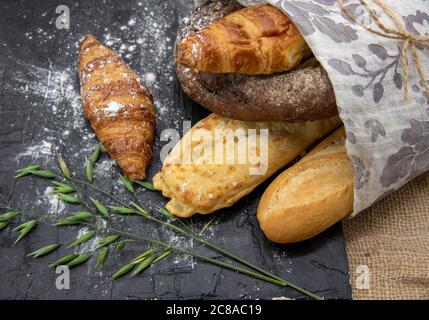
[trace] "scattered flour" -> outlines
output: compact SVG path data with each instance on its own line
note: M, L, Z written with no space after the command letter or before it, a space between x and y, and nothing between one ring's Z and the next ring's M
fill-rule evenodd
M286 271L287 273L291 273L293 268L292 267L292 260L288 258L287 253L284 251L276 251L273 255L273 259L277 265L282 265L282 270ZM286 267L285 265L285 261L288 261L289 265L289 267Z
M86 253L94 249L101 238L100 236L96 235L96 236L79 246L77 250L77 253ZM78 232L76 239L91 231L88 227L82 227Z
M28 157L36 158L39 159L43 157L48 157L52 155L53 153L53 143L45 140L43 140L38 144L30 146L27 148L22 152L17 155L17 158Z
M6 83L4 88L6 92L11 92L20 93L33 102L33 108L40 107L47 107L45 111L64 119L71 120L71 129L78 129L84 126L84 120L82 116L82 107L80 93L75 86L75 72L68 68L60 70L53 67L52 65L48 68L44 68L20 62L17 63L27 72L16 72L10 82Z
M163 234L168 238L167 242L173 246L181 248L187 250L193 250L194 244L193 239L188 239L178 235L173 231L169 229L164 229ZM190 267L191 269L195 269L195 262L192 256L181 254L176 254L174 257L173 263L175 267L182 268L186 267L186 268Z
M131 18L128 22L128 26L134 26L136 23L136 19L135 18Z
M94 168L94 172L95 176L108 176L114 173L115 171L115 161L110 158L106 158L101 161L100 160Z
M144 81L149 84L149 83L153 83L156 79L156 75L150 72L144 75Z
M43 194L44 200L44 202L48 204L47 211L47 213L51 214L52 216L57 217L63 212L65 208L65 204L61 201L58 198L53 192L53 188L50 186L45 189L45 190Z

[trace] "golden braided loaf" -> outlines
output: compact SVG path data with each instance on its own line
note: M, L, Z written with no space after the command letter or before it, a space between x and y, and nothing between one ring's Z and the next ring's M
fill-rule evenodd
M218 20L187 38L179 45L178 56L178 62L190 68L195 72L205 71L215 73L269 74L291 70L299 65L302 60L311 56L311 51L297 29L288 18L278 9L273 6L265 4L242 9L232 13Z
M81 43L78 61L78 69L80 77L81 92L85 116L88 118L97 137L112 158L116 160L120 167L129 178L138 180L146 178L146 169L152 156L152 147L154 135L155 119L152 97L148 89L141 83L137 77L117 53L105 47L91 35L87 35Z

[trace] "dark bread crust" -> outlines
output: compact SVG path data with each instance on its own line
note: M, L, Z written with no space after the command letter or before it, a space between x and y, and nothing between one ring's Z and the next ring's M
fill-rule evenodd
M228 74L196 73L176 62L176 72L183 89L193 100L213 112L230 118L251 121L286 121L293 122L323 119L334 116L338 113L336 105L334 92L328 76L319 63L310 63L306 68L299 68L294 71L269 75L246 75L232 73ZM190 34L204 27L214 21L242 7L234 1L228 0L224 0L217 2L210 2L192 11L188 17L183 20L179 27L176 42L175 54L177 52L177 45Z

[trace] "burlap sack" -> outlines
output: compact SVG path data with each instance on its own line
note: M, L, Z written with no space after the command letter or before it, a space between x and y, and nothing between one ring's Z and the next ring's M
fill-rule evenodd
M343 221L343 224L350 270L350 277L354 299L429 299L429 173L426 173L406 185L355 218ZM362 270L367 269L361 266L368 266L369 278L367 289L362 287Z

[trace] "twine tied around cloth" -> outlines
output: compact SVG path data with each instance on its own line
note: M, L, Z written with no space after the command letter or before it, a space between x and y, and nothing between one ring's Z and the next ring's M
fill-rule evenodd
M385 25L380 19L374 9L371 8L366 0L358 0L368 13L370 17L381 30L374 29L369 26L359 22L357 19L344 4L343 0L337 0L340 8L347 17L354 22L369 31L375 34L383 37L402 41L401 50L401 61L403 74L404 90L404 99L409 100L408 80L409 74L409 68L408 53L411 48L414 65L419 76L423 84L425 91L429 94L429 85L425 77L416 46L417 45L429 47L429 36L425 35L415 35L407 31L405 25L394 13L387 5L380 0L372 0L390 19L396 26L397 30L391 28Z

